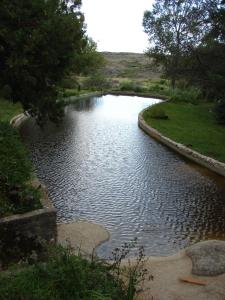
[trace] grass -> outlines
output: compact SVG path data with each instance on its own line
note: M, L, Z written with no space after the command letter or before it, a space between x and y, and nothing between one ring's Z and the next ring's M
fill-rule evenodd
M128 253L127 250L120 252L120 257L116 256L116 260L110 264L93 256L90 260L85 259L81 254L75 255L72 253L70 248L64 248L61 246L52 246L47 249L43 262L37 262L31 266L28 266L0 274L0 299L15 300L13 299L22 300L26 299L39 300L62 300L60 299L69 300L133 300L136 292L137 285L143 281L146 273L145 269L143 269L145 261L141 251L140 253L136 263L133 267L130 266L125 269L120 267L121 259ZM122 281L122 276L128 274L128 282Z
M0 278L0 299L17 300L27 299L38 300L46 299L51 300L63 299L68 300L72 299L75 300L95 300L126 299L125 294L120 283L115 281L113 277L110 273L108 267L102 263L94 260L90 262L79 255L77 256L71 254L68 250L61 247L57 247L48 254L48 258L46 263L38 263L15 274L6 276L2 275Z
M197 151L205 155L216 159L222 162L225 162L225 127L216 123L214 112L214 103L203 103L196 105L189 103L177 103L169 102L158 104L158 108L162 108L169 119L167 120L155 119L151 118L151 108L144 112L144 117L145 121L164 135Z
M23 143L21 142L19 134L16 129L12 128L9 124L10 119L14 116L22 112L21 106L5 100L0 98L0 218L14 214L23 213L36 209L41 208L40 200L40 192L26 183L31 179L33 169L31 163L28 158L28 153Z
M17 115L23 112L21 105L18 103L15 104L4 99L0 98L0 121L3 122L9 122L13 116Z

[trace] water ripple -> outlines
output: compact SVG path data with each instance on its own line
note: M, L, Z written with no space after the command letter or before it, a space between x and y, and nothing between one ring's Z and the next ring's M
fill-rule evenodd
M102 224L111 232L111 239L100 247L99 255L109 256L113 248L119 246L123 243L137 237L148 255L169 255L192 243L209 238L225 238L225 180L198 166L185 160L178 155L152 139L139 129L137 125L137 116L139 111L158 100L133 97L108 95L103 97L83 100L67 107L64 122L58 127L48 123L44 129L40 129L30 122L23 127L22 134L31 151L31 155L39 177L47 186L52 200L58 211L58 221L89 220Z

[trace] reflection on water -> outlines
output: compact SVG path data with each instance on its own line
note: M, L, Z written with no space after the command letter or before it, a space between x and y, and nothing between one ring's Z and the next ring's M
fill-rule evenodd
M64 122L58 127L50 123L42 130L38 128L31 122L23 128L22 133L31 150L32 159L36 167L38 176L47 186L52 200L58 211L58 221L65 222L80 219L93 221L104 225L111 232L111 239L100 247L99 254L109 256L112 249L136 237L144 247L147 255L169 255L190 244L208 238L225 238L225 180L198 166L185 160L148 136L137 127L137 116L142 109L159 100L124 96L107 96L80 101L67 107Z

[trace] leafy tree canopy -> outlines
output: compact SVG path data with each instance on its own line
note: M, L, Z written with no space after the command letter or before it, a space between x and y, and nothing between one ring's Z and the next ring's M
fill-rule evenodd
M18 0L1 0L0 21L0 89L7 90L8 95L12 100L21 102L25 110L42 120L47 117L54 120L61 116L62 111L59 104L56 100L58 94L57 87L74 61L74 53L78 55L82 52L86 45L86 40L84 26L84 18L79 10L81 4L81 0Z
M86 39L86 46L83 48L81 53L75 53L73 70L76 74L80 74L85 75L94 74L97 72L104 66L105 62L104 57L101 53L97 51L97 44L92 38L88 37Z
M181 58L198 45L199 45L206 33L210 29L209 22L208 23L210 12L213 11L217 6L220 0L188 0L190 1L182 0L156 0L151 11L144 12L143 23L144 30L148 35L151 46L148 53L155 58L157 62L163 63L167 75L171 78L173 87L175 86L175 82L181 72L180 67Z

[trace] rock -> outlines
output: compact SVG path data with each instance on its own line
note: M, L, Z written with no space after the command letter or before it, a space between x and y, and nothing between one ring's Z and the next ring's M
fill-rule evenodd
M201 276L214 276L219 275L225 273L225 241L211 240L207 241L206 241L198 243L186 249L186 253L188 257L189 256L192 261L192 274L198 275Z

